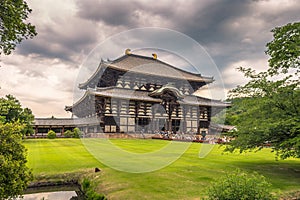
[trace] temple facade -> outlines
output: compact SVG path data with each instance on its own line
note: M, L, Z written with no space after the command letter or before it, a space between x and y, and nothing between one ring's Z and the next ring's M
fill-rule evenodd
M94 73L86 82L79 84L80 89L85 90L85 94L73 106L66 106L65 110L70 111L78 118L83 118L88 121L89 118L94 120L95 118L99 121L93 128L94 132L115 133L157 133L162 131L188 133L203 135L208 134L210 125L211 117L223 109L231 105L220 101L196 96L194 93L202 87L213 82L213 78L204 76L179 69L158 59L156 53L151 57L133 54L127 49L124 55L112 61L101 61L97 69Z

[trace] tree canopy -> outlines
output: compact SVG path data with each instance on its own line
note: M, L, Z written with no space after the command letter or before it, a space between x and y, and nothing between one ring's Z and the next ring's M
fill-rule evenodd
M267 44L266 54L270 56L269 63L270 68L269 69L269 74L272 75L280 73L287 73L291 69L295 69L299 74L300 58L300 22L296 22L294 23L290 23L286 25L281 27L277 27L272 30L274 39Z
M24 39L33 38L37 34L35 30L35 26L28 22L27 21L29 13L32 11L24 0L1 0L0 7L0 54L3 53L7 55L11 53L11 51L15 49L16 45Z
M29 108L22 108L22 107L19 101L14 96L10 95L6 95L5 99L4 97L0 98L0 122L6 123L10 123L19 122L24 125L23 126L22 133L25 134L30 134L33 132L32 125L34 118L34 116Z
M230 117L234 122L237 127L237 131L231 134L235 138L226 149L232 151L235 149L242 151L260 148L266 143L270 143L274 149L281 158L294 157L300 157L300 81L299 77L300 49L300 22L289 24L282 27L278 27L272 30L275 39L268 43L266 53L270 56L269 63L269 70L258 73L254 70L241 67L239 69L250 81L246 84L231 90L230 94L231 98L234 98L233 107L229 112Z

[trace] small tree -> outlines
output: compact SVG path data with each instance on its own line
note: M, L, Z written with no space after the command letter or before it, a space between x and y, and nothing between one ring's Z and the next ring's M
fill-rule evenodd
M26 165L27 160L26 159L26 150L24 146L20 143L21 139L23 126L19 123L8 123L6 124L0 123L0 200L15 198L19 196L27 186L32 179L32 173Z
M238 170L237 171L225 175L225 176L221 177L209 187L208 192L209 199L214 200L241 200L239 199L248 200L258 199L261 200L269 200L274 198L270 192L269 187L270 189L270 185L263 176L256 174L258 173L247 174Z
M47 138L50 139L55 139L56 138L56 134L53 130L49 130L47 134Z

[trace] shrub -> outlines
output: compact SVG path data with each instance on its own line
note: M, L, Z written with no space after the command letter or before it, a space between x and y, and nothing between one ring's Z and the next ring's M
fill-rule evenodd
M68 138L72 138L73 136L73 132L70 130L68 130L64 132L64 137Z
M87 200L107 200L107 199L103 194L99 194L94 191L92 186L90 180L86 179L84 179L81 185L82 185L81 188L82 186L82 191L85 193L86 197Z
M78 138L82 137L82 133L79 128L75 127L77 128L74 128L73 132L73 136L74 138Z
M270 192L269 187L270 189L270 184L266 181L264 177L255 173L251 174L247 174L238 170L234 172L221 177L209 187L208 192L208 199L215 200L241 200L239 199L248 200L257 199L264 200L275 199Z
M47 134L47 138L49 139L53 139L56 138L56 134L53 130L49 130Z
M73 131L69 130L65 131L64 133L64 137L69 138L78 138L82 137L82 134L79 128L74 128L74 129Z

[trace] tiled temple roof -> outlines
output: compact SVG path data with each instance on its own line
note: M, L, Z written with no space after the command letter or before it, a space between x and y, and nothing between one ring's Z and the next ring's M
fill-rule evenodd
M164 62L154 58L140 55L130 54L129 55L125 55L113 61L112 62L109 66L112 67L123 70L128 71L136 72L140 73L144 73L152 75L161 76L171 78L190 80L195 81L200 81L211 82L214 80L210 77L204 77L200 75L202 74L197 74L182 70ZM148 68L149 70L145 69Z
M39 126L76 126L90 124L97 124L99 123L99 119L95 117L91 117L89 118L35 118L34 121L34 125Z
M157 99L149 96L149 92L143 91L138 91L127 89L118 88L114 87L111 87L107 88L98 88L95 90L90 90L92 94L96 95L97 96L103 96L116 98L132 100L139 100L155 102L161 102L161 99Z
M228 107L232 104L225 102L224 102L220 100L215 100L202 97L191 95L187 95L189 96L185 96L183 99L179 100L179 104L197 105L207 106L218 107Z
M83 97L74 104L73 107L77 105L86 98L90 95L99 96L109 97L118 99L133 100L139 100L151 102L155 102L159 103L162 102L162 99L149 96L149 92L143 91L138 91L127 89L112 87L108 87L106 88L88 89L85 93ZM181 104L188 105L200 105L204 106L221 107L229 107L230 103L225 102L218 100L214 100L206 98L193 95L186 95L181 98L177 101ZM72 107L67 106L65 110L71 111Z
M90 82L96 79L99 79L99 74L102 68L109 68L125 72L129 72L155 76L162 77L171 78L179 80L210 83L214 81L212 77L205 77L200 74L192 73L175 67L169 64L154 58L140 55L131 54L127 54L113 61L105 62L102 60L94 74L89 78L86 82L79 84L79 88L87 88Z

